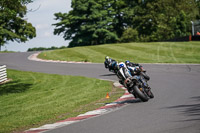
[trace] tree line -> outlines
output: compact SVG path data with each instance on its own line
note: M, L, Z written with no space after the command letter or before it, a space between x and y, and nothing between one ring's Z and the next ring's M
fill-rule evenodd
M48 48L44 47L38 47L30 48L27 50L28 52L33 51L41 51L50 50L63 49L67 48L67 46L64 46L58 47L53 46Z
M72 10L67 13L56 13L54 18L60 22L54 24L55 28L54 33L56 35L62 34L64 39L68 40L72 40L69 45L69 47L81 46L86 45L95 45L100 44L120 42L143 41L161 41L171 39L175 37L180 37L188 35L191 33L191 21L194 20L199 19L199 0L72 0Z
M200 18L200 0L72 0L71 5L72 10L67 13L55 13L55 19L58 22L52 25L55 27L54 32L55 35L62 35L65 40L71 40L69 47L103 44L108 43L124 42L143 41L160 41L172 39L172 38L186 36L191 34L191 22ZM27 13L27 5L35 0L0 0L0 47L10 41L25 42L32 38L36 37L36 30L31 23L26 21L25 16Z

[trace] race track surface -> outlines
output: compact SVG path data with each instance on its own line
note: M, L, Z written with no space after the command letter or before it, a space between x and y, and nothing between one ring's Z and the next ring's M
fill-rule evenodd
M149 83L156 98L150 100L146 103L131 101L125 106L119 109L107 114L96 117L76 123L60 128L48 131L52 133L146 133L200 133L200 65L186 65L154 64L143 64L144 68L147 70L147 74L151 77ZM26 58L33 53L12 53L6 54L0 53L0 65L6 64L7 68L28 71L59 74L66 75L76 75L96 78L100 79L117 80L117 76L105 69L103 64L86 64L48 63L31 61Z

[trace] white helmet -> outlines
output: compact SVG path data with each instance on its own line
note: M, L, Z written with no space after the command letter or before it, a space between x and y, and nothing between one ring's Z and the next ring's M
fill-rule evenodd
M119 68L126 67L126 64L122 62L119 63Z

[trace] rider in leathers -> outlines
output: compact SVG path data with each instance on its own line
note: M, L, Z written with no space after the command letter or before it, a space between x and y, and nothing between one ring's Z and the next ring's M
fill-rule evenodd
M122 84L128 89L129 93L133 93L129 91L131 91L131 90L130 86L131 88L131 77L132 77L131 73L127 67L125 63L121 62L119 64L119 70L117 74L118 78L119 78L119 82Z
M135 97L136 98L137 98L137 94L136 96L132 89L133 85L132 79L134 75L133 75L126 65L125 63L121 62L119 64L119 70L117 74L118 78L119 78L119 82L124 85L127 89L129 93L133 94ZM139 68L137 68L133 71L137 72L138 71L140 72Z
M139 64L131 62L127 60L126 59L125 63L128 68L129 66L132 67L139 66Z
M105 63L104 61L105 68L108 68L110 72L112 70L112 66L117 63L114 59L110 58L107 56L105 58Z
M139 67L143 67L137 63L134 63L127 60L126 62L125 60L126 67L128 68L132 75L134 75L134 72L138 70L135 69L141 68ZM142 73L141 73L147 81L151 78L146 74L146 70L143 69ZM133 68L134 68L134 69L133 70Z

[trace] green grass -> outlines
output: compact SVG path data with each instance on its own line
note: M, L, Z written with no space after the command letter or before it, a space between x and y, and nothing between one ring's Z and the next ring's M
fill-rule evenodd
M52 51L46 51L39 55L39 58L56 60L71 61L87 61L91 62L100 63L104 62L104 59L106 55L118 61L123 61L128 60L139 63L200 63L200 42L196 42L192 41L194 42L162 42L140 43L126 43L118 44L100 45L94 46L78 47Z
M14 53L14 51L0 51L0 53Z
M108 81L105 81L92 78L88 78L76 76L65 76L52 74L48 74L29 72L25 72L13 70L8 70L8 77L12 79L10 82L2 85L0 85L0 133L13 132L13 131L20 132L31 128L40 126L46 123L52 123L56 121L76 116L89 110L95 109L99 107L104 105L104 103L110 102L115 100L123 94L123 91L120 89L113 88L112 83ZM106 95L109 91L112 94L110 99L105 99Z

